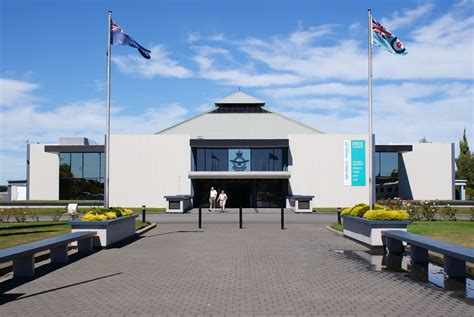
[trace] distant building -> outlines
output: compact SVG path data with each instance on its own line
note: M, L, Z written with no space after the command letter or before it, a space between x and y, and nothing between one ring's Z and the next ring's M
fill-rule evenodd
M229 207L284 207L287 195L312 195L314 207L343 207L368 200L369 193L367 164L368 150L366 134L327 134L267 109L264 102L240 91L215 103L214 109L172 126L155 134L145 135L111 135L110 160L110 204L114 206L138 207L144 204L151 207L165 207L164 196L181 194L194 195L193 206L207 206L210 186L227 191ZM28 144L28 199L103 199L104 167L104 146L90 144L87 138L61 138L59 144ZM454 144L417 143L401 145L375 145L373 172L375 180L374 195L379 198L399 196L412 199L454 199Z
M7 200L26 200L27 198L27 180L8 180L8 183Z

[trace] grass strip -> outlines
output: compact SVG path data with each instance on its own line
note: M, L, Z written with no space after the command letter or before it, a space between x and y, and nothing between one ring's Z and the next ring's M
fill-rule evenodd
M65 222L55 222L41 221L39 222L9 223L0 223L0 249L8 248L13 246L32 242L53 237L71 232L71 227L69 223Z

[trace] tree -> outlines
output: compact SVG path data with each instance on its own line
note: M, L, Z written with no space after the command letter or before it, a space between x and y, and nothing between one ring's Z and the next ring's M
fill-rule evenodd
M460 153L465 154L470 154L469 146L468 143L466 135L466 129L464 128L463 138L460 140L459 145L460 149Z
M462 179L467 180L466 190L467 196L474 196L474 158L469 149L468 141L466 135L466 129L464 129L463 137L459 142L459 147L460 151L459 156L456 160L457 171L456 172L456 179Z
M428 137L424 136L419 140L419 143L432 143L426 138Z

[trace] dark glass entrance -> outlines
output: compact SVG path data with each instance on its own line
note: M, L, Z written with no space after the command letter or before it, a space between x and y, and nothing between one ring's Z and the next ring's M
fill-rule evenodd
M209 205L209 192L211 187L215 187L219 194L221 190L224 190L228 197L226 207L233 208L243 207L244 208L279 208L284 207L288 189L288 180L284 179L194 179L192 182L194 194L194 207L203 207L207 208Z

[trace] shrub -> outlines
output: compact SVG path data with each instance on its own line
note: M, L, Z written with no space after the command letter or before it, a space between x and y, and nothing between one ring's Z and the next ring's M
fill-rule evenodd
M369 220L406 220L409 218L409 214L404 210L400 210L378 209L373 209L375 210L370 210L366 211L363 217Z
M110 219L114 219L118 217L127 216L133 214L133 210L126 209L119 207L111 207L109 208L94 208L86 212L86 213L82 218L83 221L102 221Z
M457 210L449 205L440 208L439 211L438 211L441 218L441 219L448 220L456 220L456 216Z
M61 208L56 209L52 215L51 216L53 221L59 221L63 214L65 214L67 211L67 207L64 209L59 209Z
M355 208L360 207L365 205L367 204L362 203L358 203L360 204L357 204L352 207L347 208L342 211L341 214L342 215L351 215L352 210Z
M353 207L348 207L350 208L347 208L343 210L342 209L341 216L350 214L351 211Z
M0 209L0 222L8 222L10 218L11 214L12 216L11 208L3 208L5 209Z
M358 217L362 217L364 213L368 210L369 210L369 206L365 204L361 205L363 206L358 206L353 208L351 211L350 215L353 216Z
M27 207L28 212L27 213L29 218L33 220L34 221L39 221L39 215L38 211L33 210L29 210Z
M363 217L372 220L403 220L408 219L408 213L403 210L390 210L379 204L374 204L373 210L370 210L368 205L364 203L360 203L352 207L344 209L341 213L341 215L348 215L356 217ZM366 214L370 211L368 215Z
M17 222L25 222L26 220L26 210L25 212L24 208L12 208L11 211L12 212L14 217Z
M434 220L436 213L436 207L435 203L431 203L428 201L421 201L419 206L418 208L419 210L418 211L421 215L424 220L430 221Z

